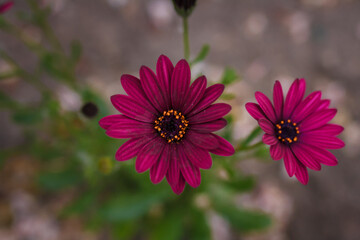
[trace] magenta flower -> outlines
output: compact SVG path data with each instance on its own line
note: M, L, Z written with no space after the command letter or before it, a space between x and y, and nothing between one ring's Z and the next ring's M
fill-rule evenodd
M108 136L115 138L131 138L119 148L115 156L118 161L125 161L137 156L135 167L137 172L142 173L150 168L150 178L153 183L160 183L165 176L172 189L176 194L180 194L183 190L186 182L194 188L200 185L201 178L199 169L209 169L212 165L212 160L209 152L227 157L234 153L234 147L224 139L212 133L225 127L227 123L223 117L231 110L231 106L224 103L213 104L223 92L224 85L216 84L206 88L207 81L205 76L198 77L190 86L191 72L188 64L185 60L181 60L174 66L166 56L162 55L158 59L155 76L154 71L143 65L140 70L140 79L130 75L122 75L121 83L127 95L118 94L111 97L112 104L122 114L108 116L101 119L99 123L101 127L105 129Z
M306 84L305 79L296 79L290 88L284 102L281 84L277 80L274 86L273 95L273 104L262 92L255 92L256 101L260 104L250 103L246 103L246 108L250 115L257 120L260 126L265 133L263 136L263 142L270 146L270 154L273 160L278 160L283 159L288 174L291 178L294 174L302 184L308 184L308 173L307 168L318 171L321 169L321 164L332 166L337 165L338 162L335 156L325 149L338 149L346 146L341 140L336 137L342 132L344 128L338 125L328 123L336 114L338 110L329 108L330 100L321 100L321 92L317 91L312 93L303 100Z
M9 10L13 5L14 3L12 1L8 1L2 4L0 4L0 14L2 14Z

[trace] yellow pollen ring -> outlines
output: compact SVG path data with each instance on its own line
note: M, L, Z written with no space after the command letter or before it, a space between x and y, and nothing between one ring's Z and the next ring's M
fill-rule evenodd
M154 123L154 129L158 131L161 137L165 138L169 144L170 143L176 141L176 142L181 140L186 132L186 130L188 126L189 121L185 119L185 117L182 113L172 109L167 111L163 111L162 115L155 120ZM175 119L179 120L180 118L181 122L177 127L178 127L180 131L173 137L169 136L168 137L166 132L162 132L161 133L164 122L162 121L166 118L171 116L171 115L175 117Z
M277 132L279 135L276 137L280 140L279 141L290 143L299 141L298 140L298 136L300 133L299 126L298 128L297 123L291 121L291 119L287 119L286 122L286 125L284 126L285 122L284 120L280 121L280 123L275 125L275 127L277 128ZM283 137L281 134L283 133L284 127L287 128L290 127L294 127L293 129L295 130L296 134L296 136L292 137L293 138L287 137ZM290 126L288 125L287 124L290 124Z

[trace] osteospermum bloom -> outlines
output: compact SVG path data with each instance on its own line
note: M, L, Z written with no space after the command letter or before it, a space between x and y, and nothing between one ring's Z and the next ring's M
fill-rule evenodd
M318 171L321 169L321 164L332 166L337 165L338 162L335 156L326 149L338 149L344 147L344 143L336 137L342 132L344 128L338 125L328 123L337 113L336 109L329 108L330 100L321 100L321 91L315 91L309 95L303 100L306 87L306 83L304 79L296 79L291 86L284 101L282 88L280 82L276 81L273 92L273 104L262 92L256 92L255 95L258 104L252 103L247 103L246 108L250 115L257 120L260 126L265 133L263 136L263 142L270 146L270 154L273 160L277 160L284 159L285 167L289 176L295 175L302 184L308 184L308 173L307 168Z
M4 13L10 9L13 5L14 3L11 1L7 1L9 2L6 2L2 4L0 4L0 14Z
M223 92L224 85L216 84L206 88L207 81L205 76L198 77L190 86L191 73L188 63L184 60L180 60L175 67L167 57L163 55L158 58L156 69L156 74L148 67L142 66L140 70L140 79L130 75L122 75L121 83L127 95L116 94L111 97L112 104L121 114L104 117L99 123L101 127L105 129L108 136L116 138L131 138L116 151L115 158L119 161L125 161L137 156L135 165L136 171L140 173L150 169L150 178L153 183L160 183L165 176L173 191L178 194L182 192L186 182L193 187L198 187L201 181L200 168L207 169L211 167L212 161L209 152L219 155L228 156L234 154L234 147L224 139L212 133L225 127L227 123L223 117L231 110L230 105L223 103L213 104Z

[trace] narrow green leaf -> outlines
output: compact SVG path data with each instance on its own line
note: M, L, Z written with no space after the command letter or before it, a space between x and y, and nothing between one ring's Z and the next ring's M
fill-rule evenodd
M231 100L235 99L236 95L231 93L226 93L222 94L220 98L223 100Z
M256 127L241 143L240 145L240 149L246 148L254 139L262 133L262 129L260 127Z
M249 176L243 177L245 176L237 176L239 177L235 177L229 181L224 182L224 184L225 186L230 188L237 192L244 192L252 190L255 186L256 182L254 177Z
M196 57L191 63L191 65L194 65L204 60L208 54L210 50L210 46L208 44L204 44L206 45L203 45L200 51Z
M86 211L94 204L96 199L96 195L95 192L88 192L79 196L78 198L71 202L71 204L64 208L61 214L65 216L67 216L73 214L78 214L82 213Z
M236 81L239 77L234 69L228 67L226 68L225 68L221 81L222 84L227 85L228 85Z

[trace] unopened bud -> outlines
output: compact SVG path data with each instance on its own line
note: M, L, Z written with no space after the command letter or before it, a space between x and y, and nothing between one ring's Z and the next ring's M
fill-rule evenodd
M196 0L173 0L173 3L176 11L180 16L184 17L188 17L192 12L195 7L196 3Z

